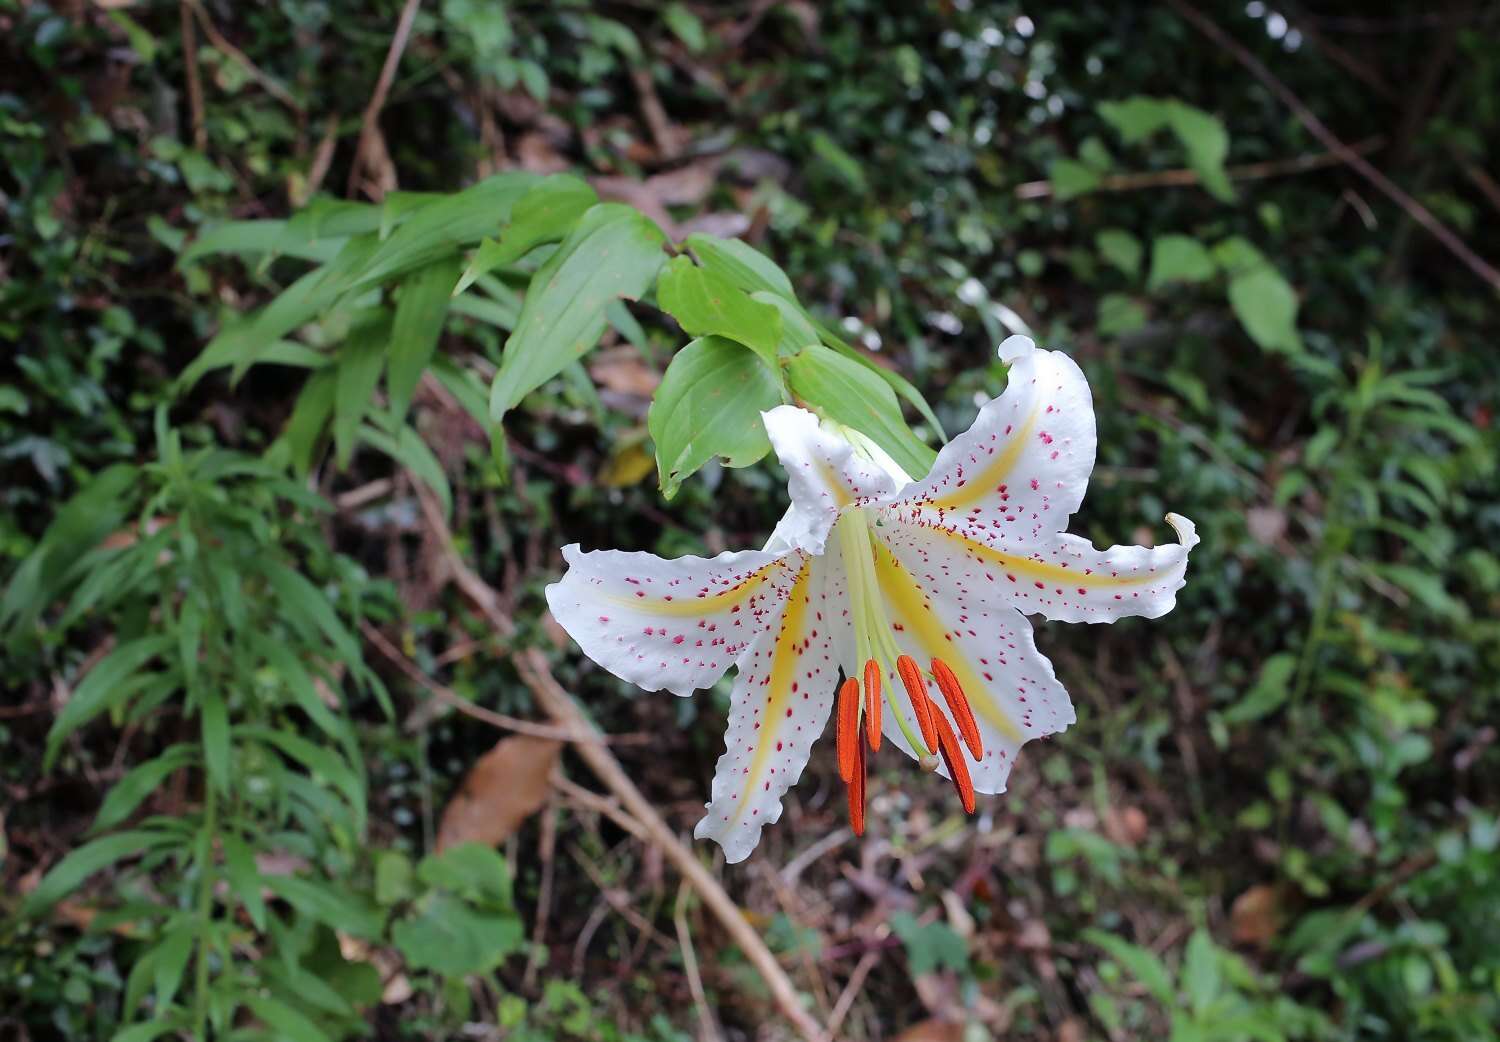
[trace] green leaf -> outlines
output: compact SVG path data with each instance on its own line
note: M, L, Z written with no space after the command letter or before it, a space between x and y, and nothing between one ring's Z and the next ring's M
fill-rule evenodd
M671 30L692 53L696 54L704 50L707 43L707 36L702 22L693 12L680 2L674 2L667 5L662 12L663 19Z
M779 356L788 357L794 355L810 345L819 343L821 339L818 331L811 320L796 302L771 291L760 290L749 294L753 301L775 307L780 314L781 331L777 352Z
M742 467L760 460L771 448L759 414L785 401L778 370L769 370L750 349L720 337L705 337L691 342L674 356L653 399L648 416L648 428L655 443L660 485L664 497L673 498L683 481L716 456L723 456L727 466Z
M1099 114L1115 129L1126 144L1141 143L1169 123L1171 112L1171 102L1143 96L1135 96L1120 102L1103 101L1098 107Z
M196 758L196 747L186 744L179 744L171 747L158 756L134 767L109 789L91 827L92 832L101 832L119 824L129 817L144 799L158 789L172 773L192 763Z
M391 849L380 851L375 857L375 898L378 904L387 907L410 899L413 891L414 870L411 861L406 854L398 850Z
M479 278L498 267L512 263L542 244L561 241L598 199L593 188L577 177L561 174L548 177L531 188L514 205L509 223L499 240L487 239L483 241L453 291L455 296L462 293Z
M509 866L505 859L490 846L476 842L466 842L423 858L417 869L417 877L428 886L449 890L468 900L506 908L511 907L512 889Z
M450 515L452 510L452 494L449 482L440 462L420 436L408 425L403 424L394 438L384 431L368 424L361 429L361 439L399 463L430 488L438 497L445 515Z
M828 417L864 433L883 449L905 470L914 476L925 473L935 457L935 452L919 440L906 424L894 392L887 383L865 366L823 345L809 347L788 362L786 370L793 393Z
M722 275L698 266L687 256L678 256L668 263L657 284L657 303L660 308L673 316L688 334L694 336L718 335L748 346L774 370L782 331L781 310L775 305L756 301Z
M360 423L373 406L373 399L385 361L385 353L391 328L387 322L370 320L355 327L339 356L334 407L334 436L337 464L342 469L349 465Z
M791 282L783 270L767 257L742 240L720 238L703 233L693 233L684 242L704 268L722 275L745 292L767 291L795 301L795 295Z
M435 350L458 275L459 261L454 257L430 264L404 282L397 297L395 314L391 330L387 378L390 413L398 420L405 416L413 393Z
M76 687L58 715L47 735L44 770L50 770L62 741L75 730L111 705L113 700L125 691L124 683L152 658L168 653L176 643L173 635L158 633L133 640L118 646L91 669Z
M1289 686L1296 668L1296 657L1293 653L1284 652L1273 655L1264 661L1256 681L1243 698L1228 709L1222 718L1231 725L1245 723L1257 720L1277 710L1285 701L1289 693Z
M1107 294L1100 300L1097 326L1099 334L1103 336L1119 336L1131 333L1143 328L1146 322L1146 313L1140 303L1127 294Z
M365 939L375 939L381 934L384 918L383 913L370 907L352 892L334 887L322 881L299 877L279 875L262 876L263 885L305 915L334 929Z
M863 168L858 160L836 142L832 136L821 130L813 130L809 140L813 154L833 171L854 192L862 194L867 191L867 183Z
M1169 107L1168 123L1187 151L1189 164L1199 175L1206 190L1221 202L1233 202L1235 194L1224 168L1229 146L1228 134L1221 121L1206 112L1177 101Z
M610 301L621 298L636 299L651 286L665 257L661 248L666 238L649 219L623 204L603 203L591 208L534 277L525 298L520 318L506 345L500 369L491 388L490 415L497 422L527 394L583 355L597 340L606 326L606 307Z
M1263 349L1296 354L1302 352L1302 343L1296 325L1299 303L1296 293L1279 272L1267 265L1234 276L1229 282L1228 297L1233 311L1248 335Z
M1133 279L1139 274L1143 253L1143 249L1138 239L1126 230L1111 228L1099 232L1095 239L1096 247L1105 260Z
M922 924L909 912L900 911L890 917L891 930L902 940L907 952L910 974L917 976L935 971L946 967L960 973L969 968L969 949L963 938L944 922L938 921Z
M362 660L358 644L342 623L323 593L304 576L276 560L268 558L259 562L259 569L275 593L283 616L311 624L321 631L336 648L347 664L355 664Z
M22 904L22 916L33 916L49 908L58 901L74 892L87 877L121 860L139 853L180 842L180 836L169 832L142 829L117 833L94 840L74 849L52 868Z
M1166 967L1156 954L1147 949L1100 930L1090 929L1083 932L1083 939L1101 948L1128 972L1146 987L1159 1002L1170 1008L1175 1006L1175 988Z
M266 926L266 907L261 893L263 882L251 848L236 834L226 831L220 835L224 856L226 874L230 888L238 899L258 931L264 932Z
M1068 200L1096 189L1100 183L1100 176L1093 168L1079 161L1065 157L1054 160L1048 167L1048 177L1052 184L1054 198L1060 202Z
M365 823L365 789L360 775L339 755L296 734L259 725L242 725L239 732L244 738L257 740L274 747L290 758L301 763L315 779L322 778L335 787L347 800L355 815L354 832L363 833Z
M220 691L212 689L202 689L198 692L201 733L205 767L210 781L221 793L228 794L231 775L231 741L227 707Z
M1203 282L1213 277L1217 270L1215 263L1207 248L1193 237L1177 234L1159 236L1153 241L1151 269L1148 278L1148 288L1157 289L1169 282L1176 281L1194 283Z
M330 367L315 371L304 384L281 435L280 440L288 455L290 463L297 473L306 474L311 468L318 445L332 413L338 385L338 368Z
M455 195L439 197L413 211L372 254L354 275L348 289L379 284L397 275L455 254L458 248L494 235L509 221L514 206L537 182L537 175L518 171L511 171L493 176Z
M150 953L153 964L153 980L155 995L155 1009L160 1010L168 1009L180 986L198 934L197 923L190 922L171 930Z
M1187 944L1181 974L1182 984L1192 1010L1196 1016L1201 1016L1220 994L1221 982L1217 951L1207 931L1200 927L1195 931Z
M245 994L243 1001L267 1026L274 1029L279 1037L289 1042L332 1042L329 1036L311 1020L299 1011L269 996L251 992Z
M483 972L493 968L523 945L524 933L520 919L515 914L476 911L455 897L440 892L428 896L420 904L416 915L398 922L392 927L392 939L411 968L434 970L452 977Z

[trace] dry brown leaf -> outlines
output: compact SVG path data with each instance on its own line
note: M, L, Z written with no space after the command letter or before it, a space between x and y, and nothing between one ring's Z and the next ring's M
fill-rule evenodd
M620 393L650 398L661 381L661 375L644 360L634 346L621 346L596 352L589 368L592 378L604 388Z
M1238 943L1265 946L1274 938L1280 926L1282 917L1278 895L1274 887L1265 883L1252 886L1237 897L1233 903L1231 911L1232 937Z
M1111 807L1106 810L1103 821L1103 829L1106 836L1114 843L1125 846L1138 846L1146 837L1149 830L1149 823L1145 814L1139 807L1131 806Z
M544 805L549 789L549 778L559 756L561 743L555 740L520 735L504 738L476 762L443 813L437 841L438 852L466 842L477 842L492 846L499 844L517 830L524 820Z
M960 1022L935 1018L931 1018L917 1022L896 1036L895 1042L962 1042L964 1035L964 1025Z

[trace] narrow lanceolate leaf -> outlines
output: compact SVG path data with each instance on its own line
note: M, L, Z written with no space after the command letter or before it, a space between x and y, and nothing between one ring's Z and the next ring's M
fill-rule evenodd
M202 688L199 693L199 707L201 736L205 764L210 781L221 793L228 794L231 769L231 732L226 705L220 691Z
M587 183L570 175L555 175L535 185L514 204L509 223L498 240L488 238L483 241L453 291L454 295L461 294L478 279L496 268L516 261L538 246L562 240L597 201L597 194Z
M280 440L294 469L300 474L304 474L311 468L314 457L332 411L338 383L338 371L335 366L316 371L310 376L299 394L291 415L284 428Z
M226 875L231 889L257 929L263 931L266 924L266 907L261 893L263 882L250 847L234 833L224 832L220 838L224 854Z
M43 769L50 769L62 741L76 729L110 706L123 689L125 682L152 658L167 653L175 643L173 635L155 634L134 640L119 646L90 670L73 691L48 733Z
M537 182L536 175L517 171L495 175L455 195L422 205L410 213L374 251L353 279L350 289L379 284L395 276L456 253L459 248L497 234L509 221L514 204Z
M88 876L130 856L179 841L179 836L168 832L142 829L113 834L94 840L74 849L53 868L27 897L22 906L22 915L34 915L48 908L77 889Z
M360 439L394 459L427 485L438 497L445 515L450 514L452 509L452 494L449 482L440 462L420 436L409 425L401 424L395 436L368 424L361 428Z
M654 281L664 259L661 247L666 238L651 221L632 208L619 204L605 203L592 206L533 279L516 328L507 341L502 363L491 390L490 415L496 422L530 392L583 355L596 342L606 326L606 307L612 299L637 299Z
M792 392L816 410L867 435L909 473L915 476L927 473L936 454L913 434L902 417L899 404L891 387L869 368L825 346L817 345L805 350L788 362L787 372Z
M387 373L387 383L390 413L397 419L404 417L413 393L435 350L453 289L458 276L460 261L455 257L434 262L407 279L399 290L391 333Z
M671 499L685 479L718 455L731 467L747 466L761 459L771 448L759 414L786 401L778 370L769 370L755 354L740 344L720 337L706 337L693 341L674 356L653 401L648 417L648 428L655 443L660 485L664 496Z
M772 369L776 368L782 325L781 313L777 306L756 301L724 276L695 265L689 257L679 256L669 262L657 285L657 302L661 309L671 314L688 334L695 336L718 335L750 347Z
M276 1036L292 1042L331 1042L330 1037L314 1022L292 1007L268 996L252 994L246 997L245 1002L260 1020L273 1030Z
M361 422L370 410L383 366L390 327L386 322L367 322L355 328L340 354L334 408L334 438L338 467L347 467L352 455L356 434Z
M91 828L92 832L98 833L121 823L132 814L144 799L159 788L171 774L193 762L196 757L196 747L183 743L171 747L160 755L133 768L109 789Z

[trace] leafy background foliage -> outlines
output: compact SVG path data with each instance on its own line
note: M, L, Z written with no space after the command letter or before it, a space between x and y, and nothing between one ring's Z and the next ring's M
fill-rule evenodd
M853 979L842 1035L1067 1039L1494 1039L1500 896L1494 720L1500 655L1494 297L1397 209L1325 155L1266 91L1163 6L998 4L504 5L448 0L419 9L373 145L356 145L400 9L397 5L0 7L0 338L0 506L6 672L0 714L0 1027L23 1038L348 1037L682 1038L697 1030L677 924L690 924L711 1007L730 1038L774 1017L747 964L674 890L651 851L591 808L555 794L518 832L439 847L439 809L473 794L494 730L450 712L384 648L475 706L528 716L529 696L485 624L448 593L420 500L429 496L561 679L608 732L651 737L617 752L678 829L691 827L718 752L726 689L688 701L642 698L580 660L541 620L560 543L709 554L764 538L784 502L756 412L799 399L864 432L915 472L1005 379L992 346L1022 329L1081 361L1101 418L1100 464L1077 528L1099 543L1152 540L1168 507L1193 516L1204 536L1179 610L1151 624L1045 629L1041 638L1079 705L1079 726L1026 756L1009 793L965 823L937 782L884 762L863 846L844 838L827 762L817 759L750 867L723 879L825 1021ZM1478 10L1386 13L1203 4L1331 126L1481 249L1496 228L1494 23Z

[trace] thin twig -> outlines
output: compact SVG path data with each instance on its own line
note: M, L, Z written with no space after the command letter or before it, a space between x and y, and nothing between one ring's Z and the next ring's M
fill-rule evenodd
M517 648L511 652L513 663L541 707L561 726L570 731L592 731L594 739L576 742L576 751L598 778L619 800L694 889L764 981L781 1013L808 1042L824 1042L828 1035L804 1006L790 978L739 908L689 848L680 841L650 801L638 789L567 692L557 683L542 652L535 648ZM501 610L499 594L468 567L456 548L439 504L420 482L418 491L426 519L447 557L449 573L456 585L497 631L508 638L516 635L515 623Z
M1225 172L1231 181L1253 180L1298 173L1345 164L1347 160L1345 154L1329 150L1286 158L1226 167ZM1180 168L1171 170L1104 176L1094 191L1128 191L1154 188L1191 186L1201 182L1201 176L1193 169ZM1015 196L1024 199L1044 198L1053 195L1055 190L1051 180L1024 182L1014 188ZM1376 136L1348 147L1347 152L1364 155L1377 150L1384 145L1384 138Z
M562 728L533 722L492 711L476 705L450 689L430 679L398 649L369 621L361 621L361 632L386 658L411 680L423 688L436 699L464 714L496 727L538 737L571 742L595 742L600 740L596 731Z
M1474 253L1464 241L1426 208L1343 142L1301 101L1299 97L1244 47L1186 0L1167 0L1170 6L1201 33L1231 55L1285 104L1313 137L1331 151L1339 153L1348 165L1404 210L1412 219L1425 228L1472 272L1496 291L1500 293L1500 271Z
M878 948L866 951L861 957L834 1006L829 1018L828 1029L831 1036L836 1036L861 989L867 976L882 957L883 950Z
M361 128L346 190L352 192L358 182L359 176L378 135L378 119L392 85L399 62L406 47L421 0L406 0L401 13L383 65L370 99L362 115Z
M684 969L699 1018L701 1042L720 1042L722 1037L706 997L687 919L687 901L690 890L688 882L684 879L679 886L674 909L674 920Z
M198 0L186 0L186 5L192 9L205 35L214 47L242 67L253 80L259 84L266 92L296 113L301 114L303 110L301 105L280 82L262 70L242 51L221 34Z
M636 838L643 841L649 841L650 837L644 826L619 806L618 802L599 795L559 775L555 775L552 779L553 786L574 805L602 814Z
M207 143L204 96L198 59L197 46L191 9L188 0L180 0L180 17L183 54L194 146L200 152L205 150Z

